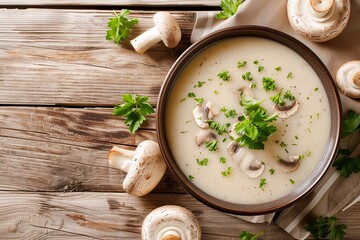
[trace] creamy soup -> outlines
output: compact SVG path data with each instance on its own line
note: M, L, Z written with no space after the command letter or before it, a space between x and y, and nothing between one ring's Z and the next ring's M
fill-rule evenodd
M228 202L244 204L255 204L267 202L280 198L288 194L304 182L312 173L323 156L330 132L330 110L325 91L318 76L309 64L297 53L285 46L269 39L257 37L239 37L222 41L207 48L191 60L179 75L167 102L166 123L166 135L173 157L184 174L201 190L214 197ZM297 110L287 116L268 123L276 127L276 131L265 140L263 149L254 149L244 144L229 151L228 145L242 135L240 131L231 130L233 125L247 118L247 112L239 103L241 99L239 88L244 92L241 96L263 101L260 106L267 111L268 117L276 113L275 102L282 111L279 115L296 103ZM216 116L205 115L214 123L218 123L228 131L219 136L216 130L207 130L209 122L199 117L194 117L193 110L197 107L204 108L209 102ZM210 136L198 146L195 137L199 129ZM271 86L264 84L264 78L272 81L276 88L271 91ZM283 105L273 97L281 91L280 98L284 100ZM256 176L246 173L250 169L256 172ZM201 120L205 128L200 127ZM241 158L235 159L236 153ZM237 133L231 136L228 132Z

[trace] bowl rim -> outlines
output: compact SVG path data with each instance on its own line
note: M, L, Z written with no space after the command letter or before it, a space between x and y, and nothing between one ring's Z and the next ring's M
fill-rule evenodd
M244 25L225 28L214 32L202 38L185 50L175 62L169 71L161 87L157 103L156 120L157 137L162 155L172 175L183 188L194 197L201 202L215 209L228 213L244 215L255 215L271 213L281 210L290 206L310 193L322 180L330 168L336 156L340 139L341 117L341 104L339 94L334 81L329 71L317 55L303 43L291 36L278 30L266 27L254 25ZM184 174L177 165L172 155L167 139L165 127L166 101L179 74L186 65L199 53L211 46L226 39L233 38L243 36L252 36L266 38L275 41L288 47L304 58L318 75L325 89L329 101L331 122L329 139L321 160L318 165L312 173L302 184L289 194L281 198L269 202L257 204L239 204L223 201L207 194L194 185Z

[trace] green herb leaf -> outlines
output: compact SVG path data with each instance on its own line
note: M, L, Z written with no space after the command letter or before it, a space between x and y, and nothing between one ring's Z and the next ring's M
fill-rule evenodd
M253 82L248 86L252 89L255 88L257 84L254 82Z
M197 163L201 166L207 166L208 164L208 160L210 159L206 158L202 158L204 159L196 159Z
M275 95L270 97L270 100L276 104L277 105L283 105L285 104L285 100L284 102L282 95L282 90L280 90L278 94Z
M352 110L350 110L344 118L342 124L341 138L344 138L352 134L357 130L360 129L360 114Z
M231 110L227 110L225 113L225 116L228 118L233 118L237 115L237 111L236 113L235 109L229 109Z
M218 140L212 140L214 141L205 142L206 149L207 147L209 151L217 151L218 147L217 148Z
M242 76L243 80L252 81L253 79L251 72L245 72Z
M232 16L237 12L238 8L245 0L222 0L220 6L222 9L222 11L215 16L218 19L224 19L228 18Z
M258 72L262 72L264 70L264 66L260 66L262 65L258 66Z
M271 90L275 90L276 89L275 80L273 78L269 77L263 77L262 81L263 85L263 89L267 92Z
M150 114L155 112L152 106L147 102L149 98L145 96L141 96L130 94L125 94L121 97L124 102L124 103L120 105L116 105L114 108L113 115L118 116L124 116L125 118L125 124L130 127L129 128L130 132L133 133L137 130L146 119L146 115Z
M273 175L275 172L276 171L272 168L270 169L269 170L270 175Z
M229 81L230 78L229 71L224 70L224 71L217 74L218 77L224 81Z
M245 116L240 121L235 124L235 131L239 136L236 140L240 146L246 146L250 149L264 149L264 145L263 142L267 140L269 136L276 132L277 129L275 125L271 125L270 123L276 120L277 116L276 114L269 116L267 111L259 105L263 102L254 99L245 94L241 94L241 98L240 105L244 106L245 112Z
M259 61L258 60L254 60L253 63L254 65L255 63L255 65L259 63Z
M284 94L284 98L287 99L291 101L295 100L295 95L294 97L288 89Z
M273 69L277 70L275 71L281 71L281 67L279 66Z
M239 234L239 239L242 240L258 240L258 237L262 236L264 233L265 232L261 231L258 233L254 234L246 231L242 231L240 235Z
M266 184L266 179L265 178L261 178L260 180L259 187L261 189L264 191L264 187Z
M295 184L295 181L292 179L290 179L290 183L293 184Z
M224 157L220 157L220 163L225 164L226 162L226 158Z
M232 171L232 168L230 167L229 166L226 170L221 172L222 176L226 177L230 175Z
M247 61L241 61L243 62L239 61L237 63L237 67L240 68L246 66Z
M188 177L191 182L194 178L194 176L190 175Z
M204 102L204 99L200 97L199 98L195 98L195 100L199 106L200 105Z
M291 72L289 72L287 76L287 79L291 79L293 77L293 73Z
M208 123L210 128L211 129L215 130L220 136L228 132L228 128L230 127L230 123L227 123L222 125L218 122L216 122L212 120L206 120L206 123Z
M194 87L199 87L199 88L203 86L204 83L207 83L203 81L198 81L198 83L193 87L196 88Z
M129 11L130 10L124 9L118 14L115 12L115 17L109 19L108 23L107 23L109 30L107 31L106 38L108 40L113 41L117 44L119 44L127 39L129 35L130 31L131 28L139 22L138 19L134 18L132 19L128 19Z
M310 220L306 225L305 223L304 229L310 232L315 239L323 238L327 238L330 233L330 240L342 240L344 237L345 233L344 229L348 228L347 227L346 225L342 224L335 224L335 223L337 219L335 216L325 217L320 216L315 219L316 220Z
M339 158L334 161L333 165L336 169L340 171L340 175L346 178L350 176L353 173L358 173L360 170L360 157L351 158L351 157L344 156Z
M195 98L196 96L193 92L189 92L187 96L190 98Z

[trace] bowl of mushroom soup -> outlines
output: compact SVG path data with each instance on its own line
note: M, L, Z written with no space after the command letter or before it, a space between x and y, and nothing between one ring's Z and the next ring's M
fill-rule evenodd
M201 39L186 50L172 66L162 86L157 106L156 126L161 151L168 167L176 179L189 193L202 202L216 209L234 214L253 215L273 212L290 206L310 192L322 179L330 167L335 156L339 141L341 108L338 93L331 75L318 57L302 43L288 35L273 29L257 26L242 26L219 30Z

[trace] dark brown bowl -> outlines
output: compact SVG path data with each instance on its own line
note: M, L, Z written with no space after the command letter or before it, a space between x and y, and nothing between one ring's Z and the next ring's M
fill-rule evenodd
M186 50L176 61L168 73L160 91L160 95L158 100L156 120L157 134L162 154L166 162L168 167L179 184L186 189L189 193L200 201L216 209L229 213L245 215L256 215L274 212L285 208L295 203L309 193L323 178L331 166L333 161L336 156L339 140L341 121L341 106L336 86L328 70L319 58L306 46L294 38L286 34L276 30L264 27L256 26L241 26L228 28L212 33L198 41ZM165 125L165 117L167 99L179 74L194 56L208 47L222 40L240 36L255 36L270 39L280 43L292 49L305 59L312 67L319 77L325 89L330 104L331 124L330 136L324 154L318 165L311 175L301 185L288 195L279 199L265 203L248 205L244 204L236 204L217 199L207 194L195 186L183 173L177 165L173 157L167 141Z

